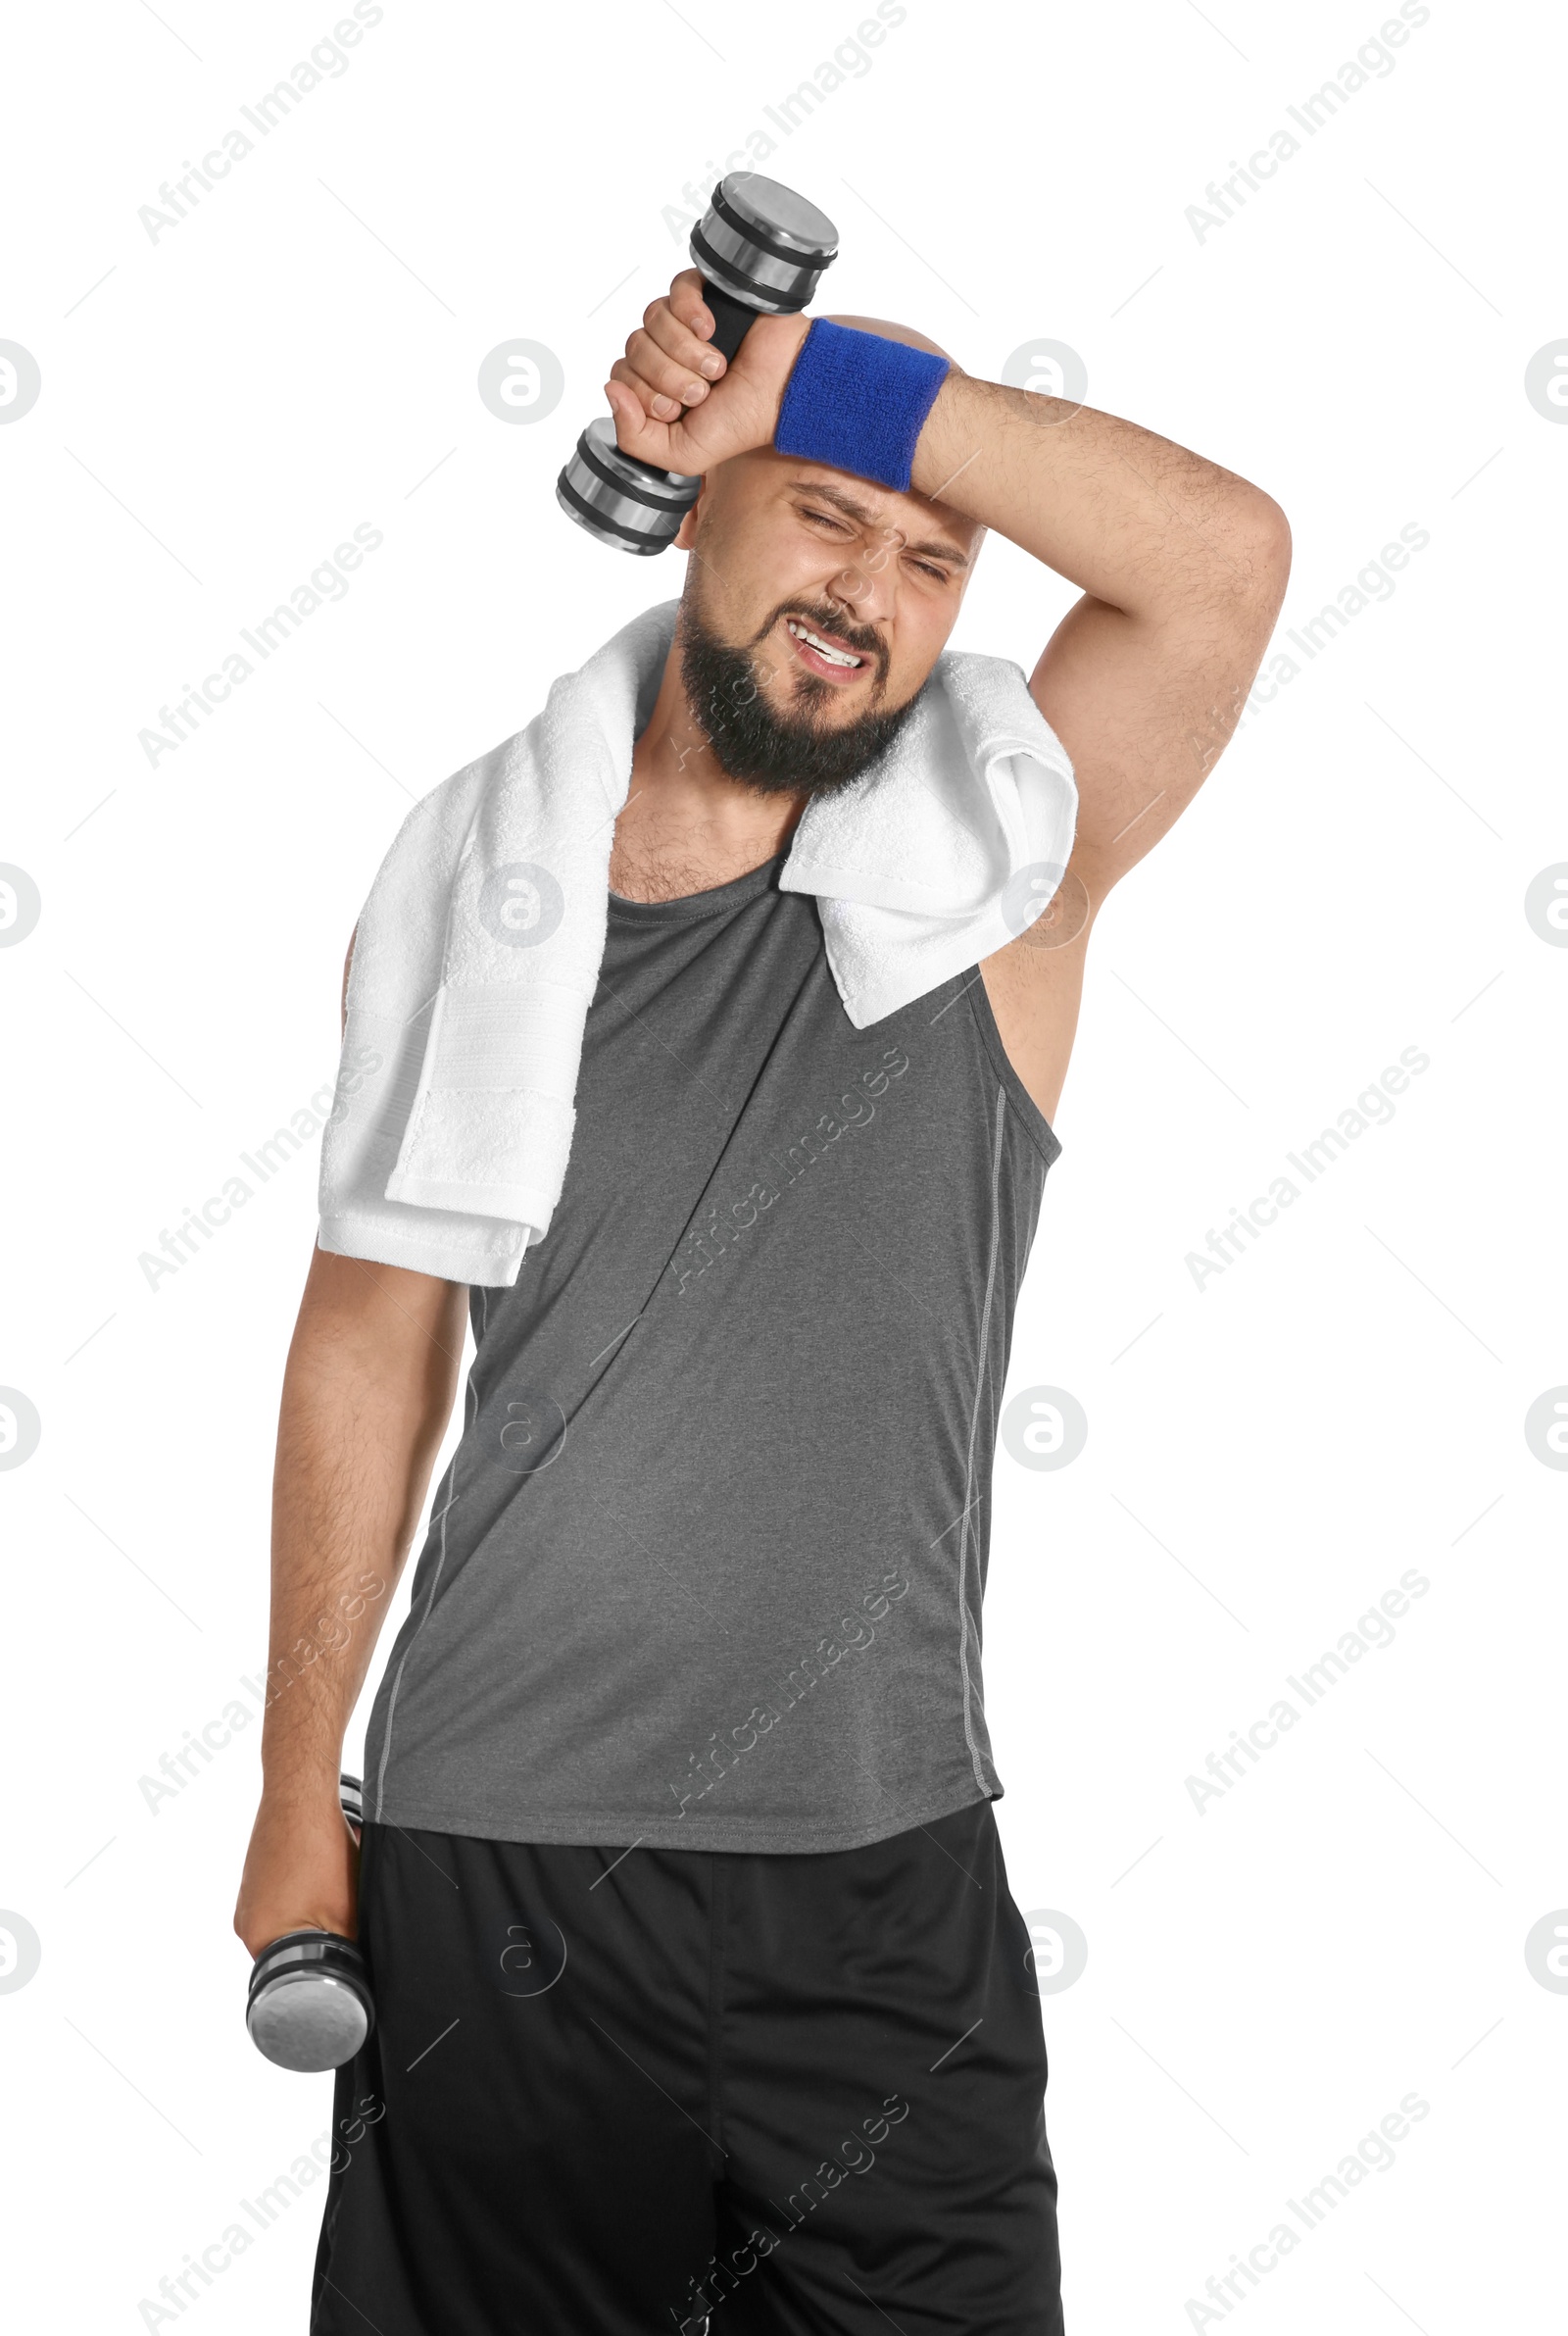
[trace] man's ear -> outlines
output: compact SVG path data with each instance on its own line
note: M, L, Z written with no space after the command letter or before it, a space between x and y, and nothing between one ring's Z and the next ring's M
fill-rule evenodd
M694 549L696 544L699 519L708 490L708 482L706 476L697 499L689 508L683 517L679 529L672 540L673 548L688 552Z

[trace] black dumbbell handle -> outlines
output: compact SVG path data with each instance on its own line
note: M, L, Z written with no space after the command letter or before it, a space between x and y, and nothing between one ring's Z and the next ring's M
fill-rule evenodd
M759 312L739 302L721 288L704 279L702 283L703 297L714 319L715 328L710 342L728 361L734 358L751 324L756 322Z

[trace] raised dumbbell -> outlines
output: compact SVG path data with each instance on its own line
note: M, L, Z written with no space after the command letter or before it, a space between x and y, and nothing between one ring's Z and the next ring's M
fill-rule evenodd
M795 315L810 304L823 272L837 255L838 231L824 214L793 191L755 173L736 173L721 179L689 241L690 257L702 275L704 298L715 321L711 345L732 360L758 314ZM672 541L702 486L701 477L665 471L623 453L616 441L614 421L604 417L588 424L557 482L557 499L565 513L603 543L639 556L657 553Z
M318 2072L350 2061L368 2037L375 2018L365 1959L355 1942L334 1933L309 1927L285 1933L266 1947L255 1961L249 1986L245 2023L257 2048L273 2063L300 2072ZM345 1817L359 1839L363 1818L362 1780L345 1774L340 1777L340 1800Z

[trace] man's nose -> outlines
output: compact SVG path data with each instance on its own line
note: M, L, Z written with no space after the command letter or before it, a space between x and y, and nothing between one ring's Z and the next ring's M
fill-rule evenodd
M898 544L879 541L861 546L828 585L829 595L862 623L869 624L893 617L896 597Z

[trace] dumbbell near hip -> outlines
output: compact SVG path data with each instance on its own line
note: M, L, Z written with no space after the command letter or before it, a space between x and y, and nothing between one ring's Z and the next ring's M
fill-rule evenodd
M837 255L838 230L821 211L792 190L755 173L736 173L721 178L688 243L692 260L703 277L703 295L714 319L713 347L732 360L757 315L795 315L810 304L822 274ZM665 471L627 455L617 446L614 422L603 417L588 424L558 480L557 499L565 513L601 542L622 551L644 556L660 552L673 539L702 486L702 477Z
M308 1927L285 1933L266 1947L255 1961L249 1984L246 2023L253 2041L264 2056L279 2066L302 2072L318 2072L347 2063L361 2049L374 2026L374 2010L365 1960L356 1943L335 1933ZM361 1779L345 1774L339 1776L342 1811L358 1841L364 1816Z

